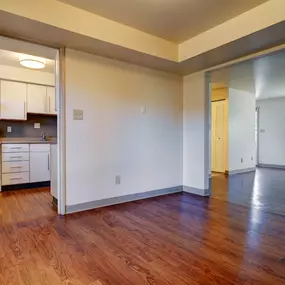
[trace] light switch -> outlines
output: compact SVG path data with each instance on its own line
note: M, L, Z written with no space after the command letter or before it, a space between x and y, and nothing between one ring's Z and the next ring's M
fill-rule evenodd
M40 129L40 123L34 123L34 128L36 129Z
M83 120L83 110L79 110L75 109L73 111L73 119L76 120Z
M7 132L10 133L12 132L12 130L11 126L7 126Z
M141 114L145 114L146 112L146 106L141 106Z

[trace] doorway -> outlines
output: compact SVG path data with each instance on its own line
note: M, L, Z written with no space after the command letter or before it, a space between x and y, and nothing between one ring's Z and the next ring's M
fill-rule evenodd
M7 214L22 210L15 208L22 203L17 199L23 199L22 204L26 205L22 214L36 217L45 213L51 213L50 209L54 208L55 213L65 214L65 201L62 189L61 169L63 164L62 158L64 141L62 104L63 90L62 62L64 57L63 52L57 49L18 40L0 37L0 87L1 91L0 108L1 165L0 172L1 200L0 205L5 208ZM14 210L12 201L18 201Z

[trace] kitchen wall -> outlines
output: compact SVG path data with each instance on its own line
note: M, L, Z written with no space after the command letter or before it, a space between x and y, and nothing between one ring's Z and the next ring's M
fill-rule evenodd
M182 185L182 87L182 81L180 77L133 65L105 58L67 49L66 56L66 159L67 206L97 200ZM84 121L73 121L73 109L81 109L84 113ZM115 185L115 175L121 176L121 185Z
M55 84L55 74L37 70L32 70L23 68L3 65L0 65L0 79L3 79L12 80L30 83L40 84L54 86Z
M259 137L259 164L264 164L268 165L281 166L285 167L285 123L285 98L275 98L277 99L259 100L256 103L257 107L259 107L259 130L260 128Z
M255 131L255 94L240 90L230 88L229 91L229 171L240 171L256 167L255 166L256 156Z
M5 138L34 137L40 137L42 133L45 133L52 137L57 137L57 116L47 116L27 114L27 121L16 121L12 120L10 121L4 120L0 120L0 138ZM34 123L40 123L40 129L34 129ZM12 132L8 133L7 129L8 125L12 127Z

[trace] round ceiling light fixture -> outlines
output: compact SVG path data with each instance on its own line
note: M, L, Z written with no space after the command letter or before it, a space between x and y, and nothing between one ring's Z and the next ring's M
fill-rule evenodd
M41 69L45 68L46 64L45 59L37 57L31 56L21 56L19 60L19 63L23 66L27 68L34 69Z

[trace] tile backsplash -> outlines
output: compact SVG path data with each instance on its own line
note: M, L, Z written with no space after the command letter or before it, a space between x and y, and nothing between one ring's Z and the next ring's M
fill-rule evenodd
M0 121L0 137L4 138L35 137L40 137L42 133L46 133L48 136L55 137L57 136L57 116L51 116L37 115L27 114L27 121L16 121L10 120L12 121L6 120ZM34 123L40 123L40 128L35 130ZM7 132L7 128L9 125L12 129L12 132Z

